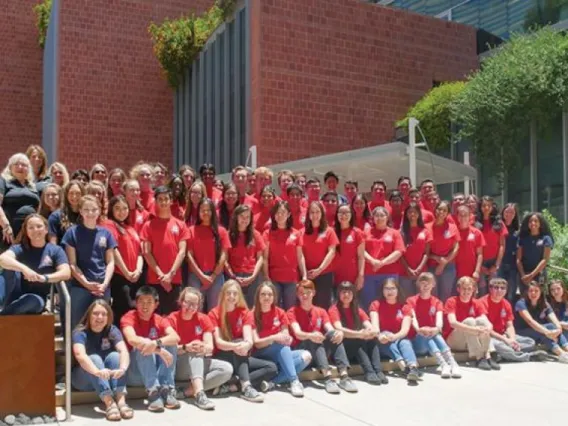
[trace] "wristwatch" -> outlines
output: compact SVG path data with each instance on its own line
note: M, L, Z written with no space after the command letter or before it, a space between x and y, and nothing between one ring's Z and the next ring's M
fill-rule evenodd
M161 339L157 339L156 342L157 349L160 350L164 347L163 346Z
M48 283L49 282L49 278L48 275L43 275L44 280L45 278L45 283Z

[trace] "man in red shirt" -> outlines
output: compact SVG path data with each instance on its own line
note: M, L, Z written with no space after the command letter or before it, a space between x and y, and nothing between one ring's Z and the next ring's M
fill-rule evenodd
M204 163L206 164L202 164L199 170L200 177L206 188L207 197L213 200L216 206L222 199L222 191L215 187L216 174L215 165L208 163Z
M319 201L320 199L321 187L321 183L319 179L314 177L307 180L306 185L306 191L308 206L313 201Z
M348 180L344 182L344 193L348 204L351 205L353 200L358 193L358 182L353 180Z
M408 196L409 203L414 202L420 206L422 217L424 224L426 224L434 222L435 218L434 214L430 211L425 208L425 203L422 201L421 192L417 189L414 188L409 191ZM408 206L406 204L405 208Z
M130 311L122 317L120 324L125 339L131 349L130 355L131 362L128 374L128 384L132 386L144 386L148 393L148 411L163 412L164 408L175 409L181 407L175 396L175 388L174 375L179 337L166 319L155 313L159 303L159 298L155 288L148 286L143 286L136 292L136 309Z
M450 297L446 302L444 309L446 320L443 334L450 348L455 351L468 351L471 358L475 358L479 369L484 370L501 369L490 357L490 334L492 327L486 315L486 311L482 303L473 297L477 287L476 281L469 277L461 277L457 283L458 296Z
M252 196L247 194L248 184L248 173L247 169L243 166L238 165L232 171L232 180L238 192L239 200L239 204L244 204L249 205L252 209L258 201Z
M379 206L386 208L390 215L392 215L391 207L389 203L386 199L387 190L387 186L384 180L378 180L374 181L371 187L371 194L372 198L368 205L371 212L372 213L375 208Z
M288 201L287 188L294 184L294 175L292 171L288 170L283 170L278 173L277 179L280 190L280 198L285 201Z
M267 186L271 186L273 179L273 174L272 170L266 167L259 167L254 171L255 187L255 191L253 195L257 202L253 206L253 215L257 214L260 212L262 204L261 195L262 190Z

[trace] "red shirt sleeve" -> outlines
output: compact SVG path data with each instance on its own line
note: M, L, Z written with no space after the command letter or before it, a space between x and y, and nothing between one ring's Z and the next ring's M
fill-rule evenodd
M402 309L402 312L404 316L407 316L412 317L413 308L410 305L406 304L405 304Z
M321 307L321 312L322 324L330 323L331 321L329 316L326 310L322 308Z
M404 242L400 233L398 230L393 229L392 232L393 232L394 246L394 251L399 251L402 253L404 253L406 249Z
M338 309L336 305L334 305L330 307L328 311L329 317L332 324L336 322L341 322L340 315Z
M304 244L303 239L303 232L299 232L299 231L294 230L292 231L296 236L297 238L295 239L296 245L296 247L303 247Z
M136 311L132 310L123 315L120 321L120 328L123 329L128 326L134 327L136 321L135 319L135 315Z
M264 251L266 247L266 245L264 239L260 233L257 231L255 229L253 235L256 247L257 252L260 251Z
M166 335L166 329L173 326L167 317L162 317L156 314L154 314L155 318L155 320L158 330L158 332L161 337Z
M246 322L250 325L251 325L252 329L256 329L256 324L253 311L249 311L247 314L247 318Z
M223 250L227 250L231 248L231 244L230 240L229 235L226 229L222 227L219 227L219 234L221 243L221 247Z
M216 307L209 312L208 316L211 322L214 327L220 327L220 323L218 315L218 310Z
M486 243L485 238L483 234L480 230L478 230L475 228L477 231L477 247L481 247L482 248L486 246Z
M512 309L512 307L509 301L505 300L505 304L506 316L507 322L512 321L514 321L514 315Z
M476 314L476 316L485 315L488 313L486 308L482 302L478 299L474 299L473 302L475 308Z
M331 246L335 246L339 245L339 241L337 236L334 230L329 226L328 227L328 245Z
M359 308L359 312L358 312L361 322L370 321L370 319L368 315L363 309Z
M374 312L378 313L379 311L380 303L378 300L374 300L369 307L369 312Z
M449 223L448 226L448 230L452 233L454 241L454 242L458 242L462 240L461 239L460 233L458 228L455 224Z
M284 310L280 308L277 308L277 314L280 321L282 325L289 326L290 324L290 322Z
M456 312L456 298L454 297L450 297L446 302L444 308L444 313L447 315L451 313L455 314Z
M295 322L297 322L295 311L295 307L291 307L287 312L287 318L289 322L289 324L291 324Z
M255 326L254 322L254 318L251 314L252 312L245 309L246 310L243 310L242 318L243 320L243 326L246 325L248 325L252 327L253 329Z
M142 227L140 231L140 237L141 241L146 241L146 242L150 241L150 235L149 228L150 222L148 221L146 221Z
M179 223L178 223L180 230L179 242L180 241L187 241L190 239L190 235L189 230L184 221L178 220Z
M442 300L440 300L436 298L435 303L435 308L436 312L440 311L442 312L444 311L444 307L441 301Z
M204 332L213 332L215 328L212 322L209 317L205 314L201 314L200 317L200 322Z

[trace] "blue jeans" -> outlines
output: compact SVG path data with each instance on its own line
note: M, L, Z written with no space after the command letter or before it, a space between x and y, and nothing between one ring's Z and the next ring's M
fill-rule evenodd
M254 307L254 300L256 291L262 281L262 273L259 273L254 281L247 287L241 287L246 301L250 310ZM236 274L237 277L246 278L252 276L249 274Z
M101 399L107 396L111 396L118 393L126 393L126 373L119 379L111 378L107 380L99 378L87 372L80 366L76 366L72 372L72 384L74 388L80 391L96 391ZM118 370L120 365L118 352L111 352L103 360L101 356L97 354L88 355L90 359L97 368L101 369Z
M177 355L177 348L174 346L164 348L173 355L173 362L169 367L165 365L160 356L156 354L146 356L142 355L140 351L133 349L130 353L131 361L128 373L128 377L127 381L129 385L138 387L143 385L149 393L157 390L162 387L175 388L175 383L174 378Z
M218 301L220 292L225 280L224 274L219 274L213 283L207 290L203 290L203 294L205 303L203 309L204 313L209 311L218 305ZM201 291L202 285L199 279L195 274L191 273L189 277L189 286L193 287ZM209 276L212 274L212 270L208 272L204 272L205 275Z
M398 280L398 274L374 274L372 275L365 275L364 280L364 284L359 297L360 297L361 307L366 311L368 311L369 305L374 301L382 297L382 290L384 283L387 279L392 278Z
M254 357L274 362L278 368L278 375L272 380L276 384L288 383L298 379L298 374L306 368L310 364L304 360L303 354L308 351L300 350L293 350L288 346L277 343L273 343L267 347L256 350L253 354Z
M428 354L432 356L437 353L441 353L450 351L451 350L440 333L432 337L427 337L420 335L416 335L412 342L415 353L419 355L424 355Z
M515 265L502 264L498 272L498 277L505 279L508 283L507 294L507 298L510 303L514 306L516 302L516 297L519 284L519 278L518 271Z
M78 284L72 283L69 288L69 291L71 303L71 331L75 328L85 314L90 305L96 300L102 298L98 296L95 296L84 287ZM60 310L63 324L65 321L65 300L61 296L60 300L61 308ZM110 302L110 284L106 290L103 297L106 301Z
M416 366L418 365L416 357L411 341L407 338L403 338L386 344L379 343L379 349L381 356L387 357L392 359L396 362L404 361L408 366Z
M0 311L0 315L18 315L41 314L45 307L45 303L44 298L36 294L30 293L21 294L21 274L18 272L4 270L0 277L0 307L5 304L4 309Z
M565 349L568 348L568 341L564 333L560 334L558 338L557 342L554 341L537 331L531 328L524 328L526 329L517 330L517 334L523 336L532 338L537 344L544 344L549 351L556 350L561 347ZM544 327L549 330L555 330L556 326L550 322L545 324L540 324Z
M450 297L457 294L456 287L456 270L454 262L446 265L441 275L435 275L435 274L436 267L432 267L428 270L435 276L437 284L433 290L433 294L437 296L443 303Z
M284 310L288 310L296 304L296 282L272 282L278 291L278 303Z

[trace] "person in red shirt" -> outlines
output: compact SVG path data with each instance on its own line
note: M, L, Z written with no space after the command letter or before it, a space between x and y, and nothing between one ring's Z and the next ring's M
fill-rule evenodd
M222 194L222 199L218 205L218 213L219 225L222 226L227 230L229 229L230 220L233 213L236 207L240 204L238 192L236 187L233 183L229 183L224 186Z
M187 196L186 195L186 189L184 185L183 180L180 175L174 175L167 185L171 192L173 201L171 208L172 216L178 219L183 221L185 217L185 212Z
M290 170L282 170L278 173L277 180L280 190L280 198L283 200L288 201L288 188L293 185L295 180L293 172Z
M371 323L379 343L379 350L381 355L392 359L406 375L408 381L415 383L419 380L420 374L418 370L418 364L414 350L411 341L415 331L411 329L412 313L412 307L405 305L397 280L389 277L385 282L382 291L382 297L378 300L373 301L369 309Z
M336 253L333 264L334 277L334 281L336 285L344 281L347 281L354 284L358 292L363 286L364 281L365 259L365 237L364 232L354 226L354 214L351 206L347 204L343 204L338 209L336 215L335 229L339 243L336 249Z
M444 311L446 318L443 334L450 348L455 351L468 351L470 357L475 359L478 368L485 371L500 368L490 357L490 343L492 326L486 316L487 312L484 306L479 300L474 298L477 284L471 277L463 277L458 280L457 285L458 296L451 297L445 302Z
M133 167L130 173L130 177L138 181L140 189L141 204L146 211L151 214L154 212L155 197L152 186L153 178L153 168L151 165L144 163L140 163Z
M107 188L107 193L110 198L119 195L123 195L123 185L127 178L126 173L120 168L113 168L109 173Z
M210 198L203 198L198 205L199 216L196 224L189 229L189 240L187 250L187 256L190 273L189 280L189 285L203 291L206 302L206 312L217 305L220 291L224 281L224 270L228 249L232 246L226 229L218 225L217 217L214 203Z
M358 228L362 231L366 231L372 228L371 222L372 222L371 216L371 212L369 209L369 204L366 197L362 194L357 194L353 199L351 205L354 215L354 226Z
M255 295L254 310L249 313L250 320L253 325L253 340L256 349L252 356L276 363L279 371L277 376L263 387L264 392L274 389L276 384L288 383L291 394L296 397L304 397L304 389L297 375L311 363L312 359L310 352L303 350L292 350L290 346L293 340L288 331L289 322L285 311L276 306L277 294L276 286L267 281L260 285Z
M533 360L537 360L541 361L546 360L546 351L536 351L536 343L532 338L524 336L517 335L514 325L514 316L512 307L510 303L506 298L507 292L507 280L500 278L492 278L489 282L489 294L481 298L480 301L487 312L488 319L492 325L491 336L491 347L496 351L491 353L492 359L497 362L499 357L504 360L515 362L525 362Z
M417 203L411 202L405 210L401 233L406 249L400 260L401 269L399 283L406 297L416 294L416 281L419 275L425 270L430 250L430 245L432 241L432 237L430 232L423 222L422 211Z
M311 202L309 206L308 217L305 228L302 233L302 250L307 272L307 278L315 283L317 291L315 300L315 304L323 309L327 310L331 304L333 294L334 275L333 277L332 265L339 241L332 227L328 225L323 205L319 202Z
M192 184L188 190L187 197L187 203L185 209L184 221L185 221L187 227L191 227L197 222L198 216L198 207L201 200L207 197L205 186L201 181Z
M328 393L338 394L342 388L347 392L357 392L357 388L348 375L349 362L343 344L343 332L334 329L326 310L313 304L316 288L314 282L307 280L299 282L297 289L298 304L288 310L287 315L294 338L293 347L309 351L316 367L320 370L324 377L325 389ZM339 384L332 379L332 371L328 361L329 355L333 359L340 377Z
M376 207L384 207L389 213L389 215L392 214L390 204L386 199L387 191L387 187L385 181L381 180L377 180L372 183L371 190L371 194L372 198L368 205L371 212L373 212Z
M472 221L472 225L473 224L478 214L479 199L478 198L475 194L471 194L467 196L466 200L466 204L470 209Z
M344 192L347 203L351 205L353 201L353 200L358 193L358 182L353 180L348 180L344 182Z
M304 257L302 249L302 234L292 228L292 218L288 203L284 201L278 201L274 206L271 213L271 226L269 230L265 231L263 236L266 245L264 257L264 278L274 284L278 290L278 296L282 301L283 309L288 309L294 305L296 297L295 288L299 274L303 280L307 279L307 275Z
M435 219L434 214L430 210L426 209L423 202L422 203L421 192L416 188L410 190L408 196L409 202L407 205L412 202L416 203L420 207L423 221L426 224L433 223Z
M294 229L298 231L302 231L305 226L307 213L307 209L302 205L305 201L301 188L295 184L291 184L291 185L287 187L286 198L290 207L293 223L292 225Z
M500 268L505 252L505 245L508 235L508 231L499 214L497 206L492 197L487 196L483 196L480 201L480 205L478 210L476 226L480 229L483 234L486 244L483 250L483 263L481 267L480 282L480 294L487 293L487 284L489 280L496 277Z
M338 194L334 192L326 192L322 197L321 201L323 204L325 212L325 216L328 224L332 227L336 226L335 225L335 219L337 210L339 205L339 201Z
M118 326L123 315L135 306L135 294L139 286L139 282L143 269L144 262L142 255L141 244L139 236L135 229L128 222L129 212L128 205L123 195L112 197L109 203L109 218L103 226L109 230L115 239L118 245L116 250L114 250L115 270L110 283L111 289L112 307L115 319L115 325Z
M441 200L439 195L437 192L433 191L429 193L428 193L427 197L424 202L425 204L426 210L430 211L434 216L434 221L435 219L435 214L437 205L439 204Z
M255 185L255 191L253 195L257 202L253 207L253 214L256 215L259 211L262 206L262 193L265 187L271 187L273 179L273 172L269 168L265 167L259 167L254 171Z
M394 229L400 230L402 223L404 214L403 205L403 198L401 193L397 190L393 190L389 197L389 203L391 207L391 222Z
M143 207L140 200L140 187L137 180L129 179L123 185L123 190L125 198L129 208L129 216L128 221L139 234L144 224L150 219L150 215Z
M457 216L458 212L458 208L461 206L467 206L466 203L465 195L461 193L455 193L452 197L451 213L451 217L454 223L457 224L459 223L459 220Z
M307 200L309 204L313 201L318 201L320 200L321 188L321 183L319 179L314 177L309 179L308 179L306 183L306 190Z
M458 365L441 333L443 328L443 304L439 299L432 295L432 291L435 286L435 279L434 275L428 272L422 272L417 279L417 285L419 290L419 294L408 298L407 303L412 309L412 325L416 334L413 340L413 345L416 355L423 355L428 354L435 357L441 369L441 378L461 378L461 373Z
M199 174L202 181L206 188L206 193L208 198L210 198L214 203L216 207L222 198L222 192L219 188L215 187L216 173L215 166L210 163L205 163L200 166L199 170Z
M456 267L456 277L458 279L464 276L471 277L478 282L480 277L480 272L483 256L483 249L485 246L485 240L482 233L476 228L470 225L470 211L467 206L463 205L458 208L457 215L460 237L458 252L455 259ZM483 293L479 287L478 292Z
M343 341L348 360L356 360L361 366L363 370L365 379L368 383L376 385L388 384L388 378L383 374L376 333L373 329L368 315L359 307L356 295L357 291L355 286L351 282L343 281L338 285L338 300L336 304L331 307L328 312L330 320L335 329L343 332L345 337Z
M403 209L407 208L406 207L410 202L409 196L409 192L412 186L410 178L406 176L401 176L398 178L397 185L397 189L400 194L402 198Z
M306 194L306 188L307 178L306 174L302 173L295 173L295 183L302 189L302 193Z
M376 207L373 213L374 227L365 233L365 257L366 261L364 285L360 295L363 308L368 309L371 302L379 297L382 293L382 287L384 282L390 278L397 280L400 270L398 261L405 252L405 246L399 231L387 226L390 220L388 210L384 207Z
M156 314L156 310L159 305L159 297L154 286L142 286L136 293L136 308L125 314L121 319L120 324L123 335L130 349L130 357L131 361L128 373L128 385L133 386L144 386L148 394L148 411L163 412L164 408L177 409L180 405L175 396L175 377L176 346L180 338L167 319Z
M257 213L255 213L253 208L254 226L257 231L261 233L270 228L271 222L271 218L272 210L277 200L276 195L274 189L267 185L262 191L260 196L261 200L258 209Z
M236 376L230 385L222 385L219 394L238 391L237 378L240 385L242 399L252 402L263 402L264 398L254 387L266 387L268 382L277 375L278 369L275 363L250 356L250 352L253 347L252 322L240 284L234 280L228 280L224 284L220 294L219 303L208 315L214 327L215 346L218 351L214 356L218 359L225 360L231 364Z
M238 193L239 200L239 204L246 204L253 208L258 203L257 199L247 193L248 180L249 174L247 170L244 166L238 166L235 167L232 171L232 181L236 188Z
M436 208L436 218L435 222L427 226L432 236L432 241L430 245L430 252L428 264L429 270L436 276L437 282L437 295L443 303L451 296L456 280L456 267L454 261L459 248L460 234L455 224L449 222L449 203L446 201L441 201Z
M185 164L181 166L180 167L178 171L179 176L182 178L184 185L186 194L187 193L188 193L190 188L195 181L196 177L196 174L194 169L190 166L186 164Z
M434 183L433 180L429 179L425 179L421 182L420 186L420 190L423 200L427 199L429 194L433 192L436 192L436 188Z
M183 392L186 398L194 398L195 405L199 408L205 410L214 410L215 404L207 398L205 391L218 388L230 380L234 370L230 363L212 357L214 349L213 336L214 327L208 316L200 312L203 301L203 297L197 288L187 287L181 292L179 299L180 310L170 314L167 318L172 328L179 334L179 341L177 345L177 359L175 373L176 381L189 381L189 385Z
M162 186L155 189L156 207L156 216L145 223L140 233L144 257L149 267L148 270L147 283L154 286L160 297L160 304L157 311L161 314L168 314L176 309L177 299L179 294L182 281L181 266L185 255L189 233L185 223L171 216L171 193L168 188Z
M253 228L252 217L252 209L247 205L240 205L236 208L232 217L229 229L229 235L231 246L228 250L228 255L225 267L228 276L239 283L249 306L254 305L254 295L260 282L262 268L264 260L264 256L265 244L261 234Z

